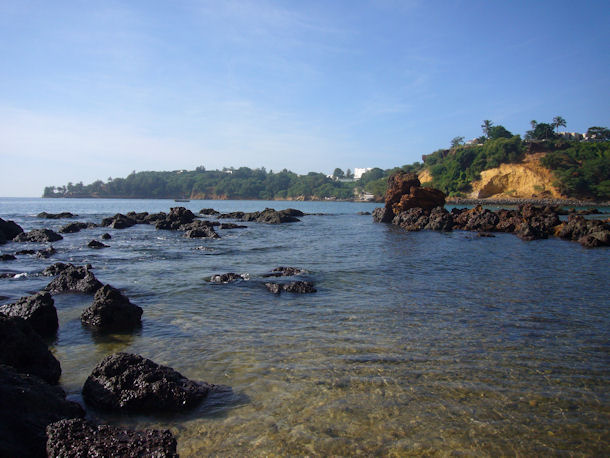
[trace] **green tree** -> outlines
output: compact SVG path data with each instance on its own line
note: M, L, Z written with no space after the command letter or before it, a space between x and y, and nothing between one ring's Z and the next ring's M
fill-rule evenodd
M493 126L493 122L489 120L484 120L481 126L482 129L484 134L488 139L489 137L489 131L492 126Z
M566 123L565 119L560 116L555 116L553 119L552 124L555 128L555 131L558 132L559 127L566 127L567 124Z
M332 176L336 179L340 179L344 177L345 175L342 169L338 168L335 168L335 169Z
M346 174L346 178L352 179L354 177L353 172L349 169L347 169Z
M488 138L494 140L492 139L505 138L512 138L513 136L514 135L503 126L501 125L496 125L498 126L493 126L489 128L488 133Z
M610 129L606 128L607 127L591 126L587 131L587 135L589 138L593 138L597 140L607 141L610 140Z
M459 146L464 144L464 137L462 136L456 136L458 137L454 137L451 141L451 146L452 148L456 148Z

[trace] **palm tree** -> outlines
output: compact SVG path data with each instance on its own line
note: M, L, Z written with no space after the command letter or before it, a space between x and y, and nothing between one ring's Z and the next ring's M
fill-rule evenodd
M484 120L482 125L481 126L486 137L489 137L489 131L492 126L493 126L493 122L489 120Z
M553 119L552 125L556 127L555 128L556 132L558 132L559 127L566 127L566 123L565 119L560 116L555 116Z
M537 124L538 124L536 120L531 120L530 123L532 130L534 130L536 128Z

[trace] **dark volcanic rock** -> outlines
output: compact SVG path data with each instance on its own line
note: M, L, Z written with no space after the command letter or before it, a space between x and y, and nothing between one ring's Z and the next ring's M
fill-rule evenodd
M69 263L67 264L60 262L56 262L58 263L53 264L42 271L42 275L45 276L55 276L66 270L70 267L74 268L74 265Z
M495 213L479 205L469 210L464 210L458 213L454 212L454 227L464 230L483 232L496 231L496 225L500 222L498 215Z
M110 234L106 233L105 233L100 237L104 240L108 240L112 238Z
M171 221L179 222L182 224L186 224L191 223L195 219L195 215L189 210L184 207L174 207L170 209L170 212L167 217Z
M43 250L38 250L35 255L39 258L43 258L45 259L57 253L57 251L53 246L49 246Z
M136 221L136 224L146 224L148 221L149 213L147 212L143 212L137 213L133 211L129 212L128 212L126 216Z
M275 294L278 294L283 291L293 293L313 293L317 292L312 282L304 281L297 281L286 284L272 283L265 283L266 288L271 292Z
M429 216L427 226L426 224L425 229L439 231L451 231L454 224L452 215L443 207L436 207L431 211Z
M244 225L240 225L232 223L223 223L219 225L220 229L237 229L246 228L249 226Z
M96 240L92 240L86 245L90 248L93 248L97 249L109 247L109 246Z
M46 448L48 457L52 458L67 457L81 458L94 457L142 457L169 458L178 457L176 452L177 442L169 430L146 430L138 431L106 425L96 425L83 419L71 419L67 420L61 420L48 426L46 430L48 439Z
M210 279L210 282L215 283L229 283L241 280L249 280L249 274L240 274L229 272L229 273L213 275Z
M84 412L80 404L65 400L65 392L60 388L48 384L36 376L20 374L10 367L0 364L0 457L45 457L46 428L49 424L64 419L80 417L84 417Z
M100 224L105 227L110 227L116 229L123 229L131 227L138 223L136 220L125 215L118 213L111 217L104 218Z
M34 295L20 298L16 303L4 305L0 307L0 312L8 316L17 316L22 318L41 336L47 338L55 335L58 328L58 319L54 301L50 294L45 292L41 292Z
M63 212L54 214L52 213L42 212L37 215L38 218L49 219L58 219L73 218L77 216L69 212Z
M8 241L13 239L20 234L24 232L22 228L12 220L6 221L0 218L0 245Z
M36 229L26 233L21 233L14 238L13 240L17 242L52 242L64 239L63 237L55 232L49 229Z
M10 261L18 259L13 255L11 254L3 254L1 255L0 256L0 261Z
M428 212L421 208L411 208L396 215L392 221L392 223L408 231L419 231L424 229L429 223Z
M203 215L213 216L218 215L221 213L211 208L206 208L201 210L200 211L199 213Z
M244 212L240 211L235 211L237 212L232 212L218 215L217 217L220 219L240 219L244 217Z
M92 305L83 311L81 315L81 322L102 332L112 332L131 331L141 326L141 322L142 308L133 304L117 289L109 285L103 285L95 294Z
M391 210L396 214L411 208L421 208L430 210L436 207L443 207L445 204L445 195L441 191L431 188L422 188L416 173L398 172L388 178L388 187L385 198L386 207Z
M201 383L189 380L171 368L159 365L150 360L134 354L118 353L107 357L99 363L85 382L82 392L83 397L87 403L95 407L102 409L137 412L159 412L184 410L193 407L204 399L213 386L206 383Z
M280 294L282 290L282 285L281 285L277 283L273 283L269 282L271 283L265 283L265 288L266 286L267 290L274 294Z
M73 222L63 226L59 231L61 233L76 233L83 229L92 228L97 226L93 223Z
M78 292L88 294L92 294L102 287L102 283L97 280L93 274L85 267L78 267L71 265L67 265L69 266L60 271L59 275L50 282L44 289L52 294L66 292Z
M392 210L386 207L379 207L374 210L372 215L375 222L379 222L388 223L392 222L395 215Z
M204 226L204 227L187 230L185 233L185 237L190 238L221 238L212 227Z
M265 277L274 277L293 276L302 274L307 272L306 270L298 268L292 267L287 267L281 266L273 269L270 273L263 275Z
M241 217L242 221L252 221L269 224L276 224L296 222L301 221L295 216L302 216L304 214L298 210L292 209L287 209L279 211L267 207L264 211L258 212L246 213Z
M0 364L9 365L19 372L33 374L52 384L56 384L61 374L61 370L59 362L51 353L36 331L22 318L14 316L7 316L0 313Z

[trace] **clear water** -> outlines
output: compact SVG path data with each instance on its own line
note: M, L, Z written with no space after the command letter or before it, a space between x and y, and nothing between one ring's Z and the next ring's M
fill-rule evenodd
M406 455L530 456L534 455L607 456L610 450L610 249L586 250L578 244L555 239L525 242L507 233L481 239L470 233L407 233L356 213L374 209L374 204L317 202L194 201L179 204L168 200L76 200L0 199L0 217L17 221L27 230L44 227L57 229L67 221L39 220L35 216L39 211L79 213L77 220L99 222L103 216L130 211L165 211L180 204L194 211L208 207L223 211L295 207L319 215L305 216L300 223L274 226L248 223L248 229L220 231L221 240L188 240L180 233L139 226L124 230L87 229L53 244L59 252L47 261L28 256L0 264L0 272L23 272L29 275L0 281L0 293L7 302L43 288L51 279L34 275L54 262L92 263L96 277L121 289L144 310L142 331L133 335L94 336L80 325L79 314L92 301L90 296L71 294L55 296L61 327L52 349L63 366L61 383L71 398L79 400L82 384L95 365L106 355L118 351L135 352L176 369L190 378L232 387L232 391L218 393L188 414L162 417L114 416L88 411L92 418L131 426L170 428L177 436L181 456ZM264 289L262 275L276 266L306 267L319 292L308 295L272 295ZM224 272L250 273L250 280L228 285L209 284L207 277ZM91 251L85 244L105 232L112 234L111 248ZM0 247L5 254L31 244L7 244Z

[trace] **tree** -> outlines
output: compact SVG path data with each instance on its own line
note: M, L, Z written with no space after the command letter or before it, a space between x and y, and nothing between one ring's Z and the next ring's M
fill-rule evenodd
M530 123L532 130L533 130L537 127L535 126L539 123L535 120L531 120Z
M334 177L332 178L339 179L344 178L345 175L342 169L338 168L335 168L335 169L332 176Z
M606 141L610 140L610 129L609 129L605 127L593 126L588 129L586 134L589 138L593 138L597 140L601 140Z
M551 139L555 137L554 129L551 124L543 123L537 123L534 129L526 132L525 140L544 140Z
M351 179L354 177L354 176L351 170L349 169L347 169L346 174L346 178Z
M464 144L464 137L462 136L456 136L458 137L454 137L451 141L451 146L452 148L456 148L459 146Z
M486 137L489 138L489 129L493 126L493 122L489 120L484 120L481 126Z
M498 126L493 126L489 129L488 134L489 139L506 138L512 138L512 133L505 128L505 127L501 125L496 125Z
M566 123L565 119L560 116L555 116L553 119L552 124L555 128L555 131L558 132L559 127L566 127Z

